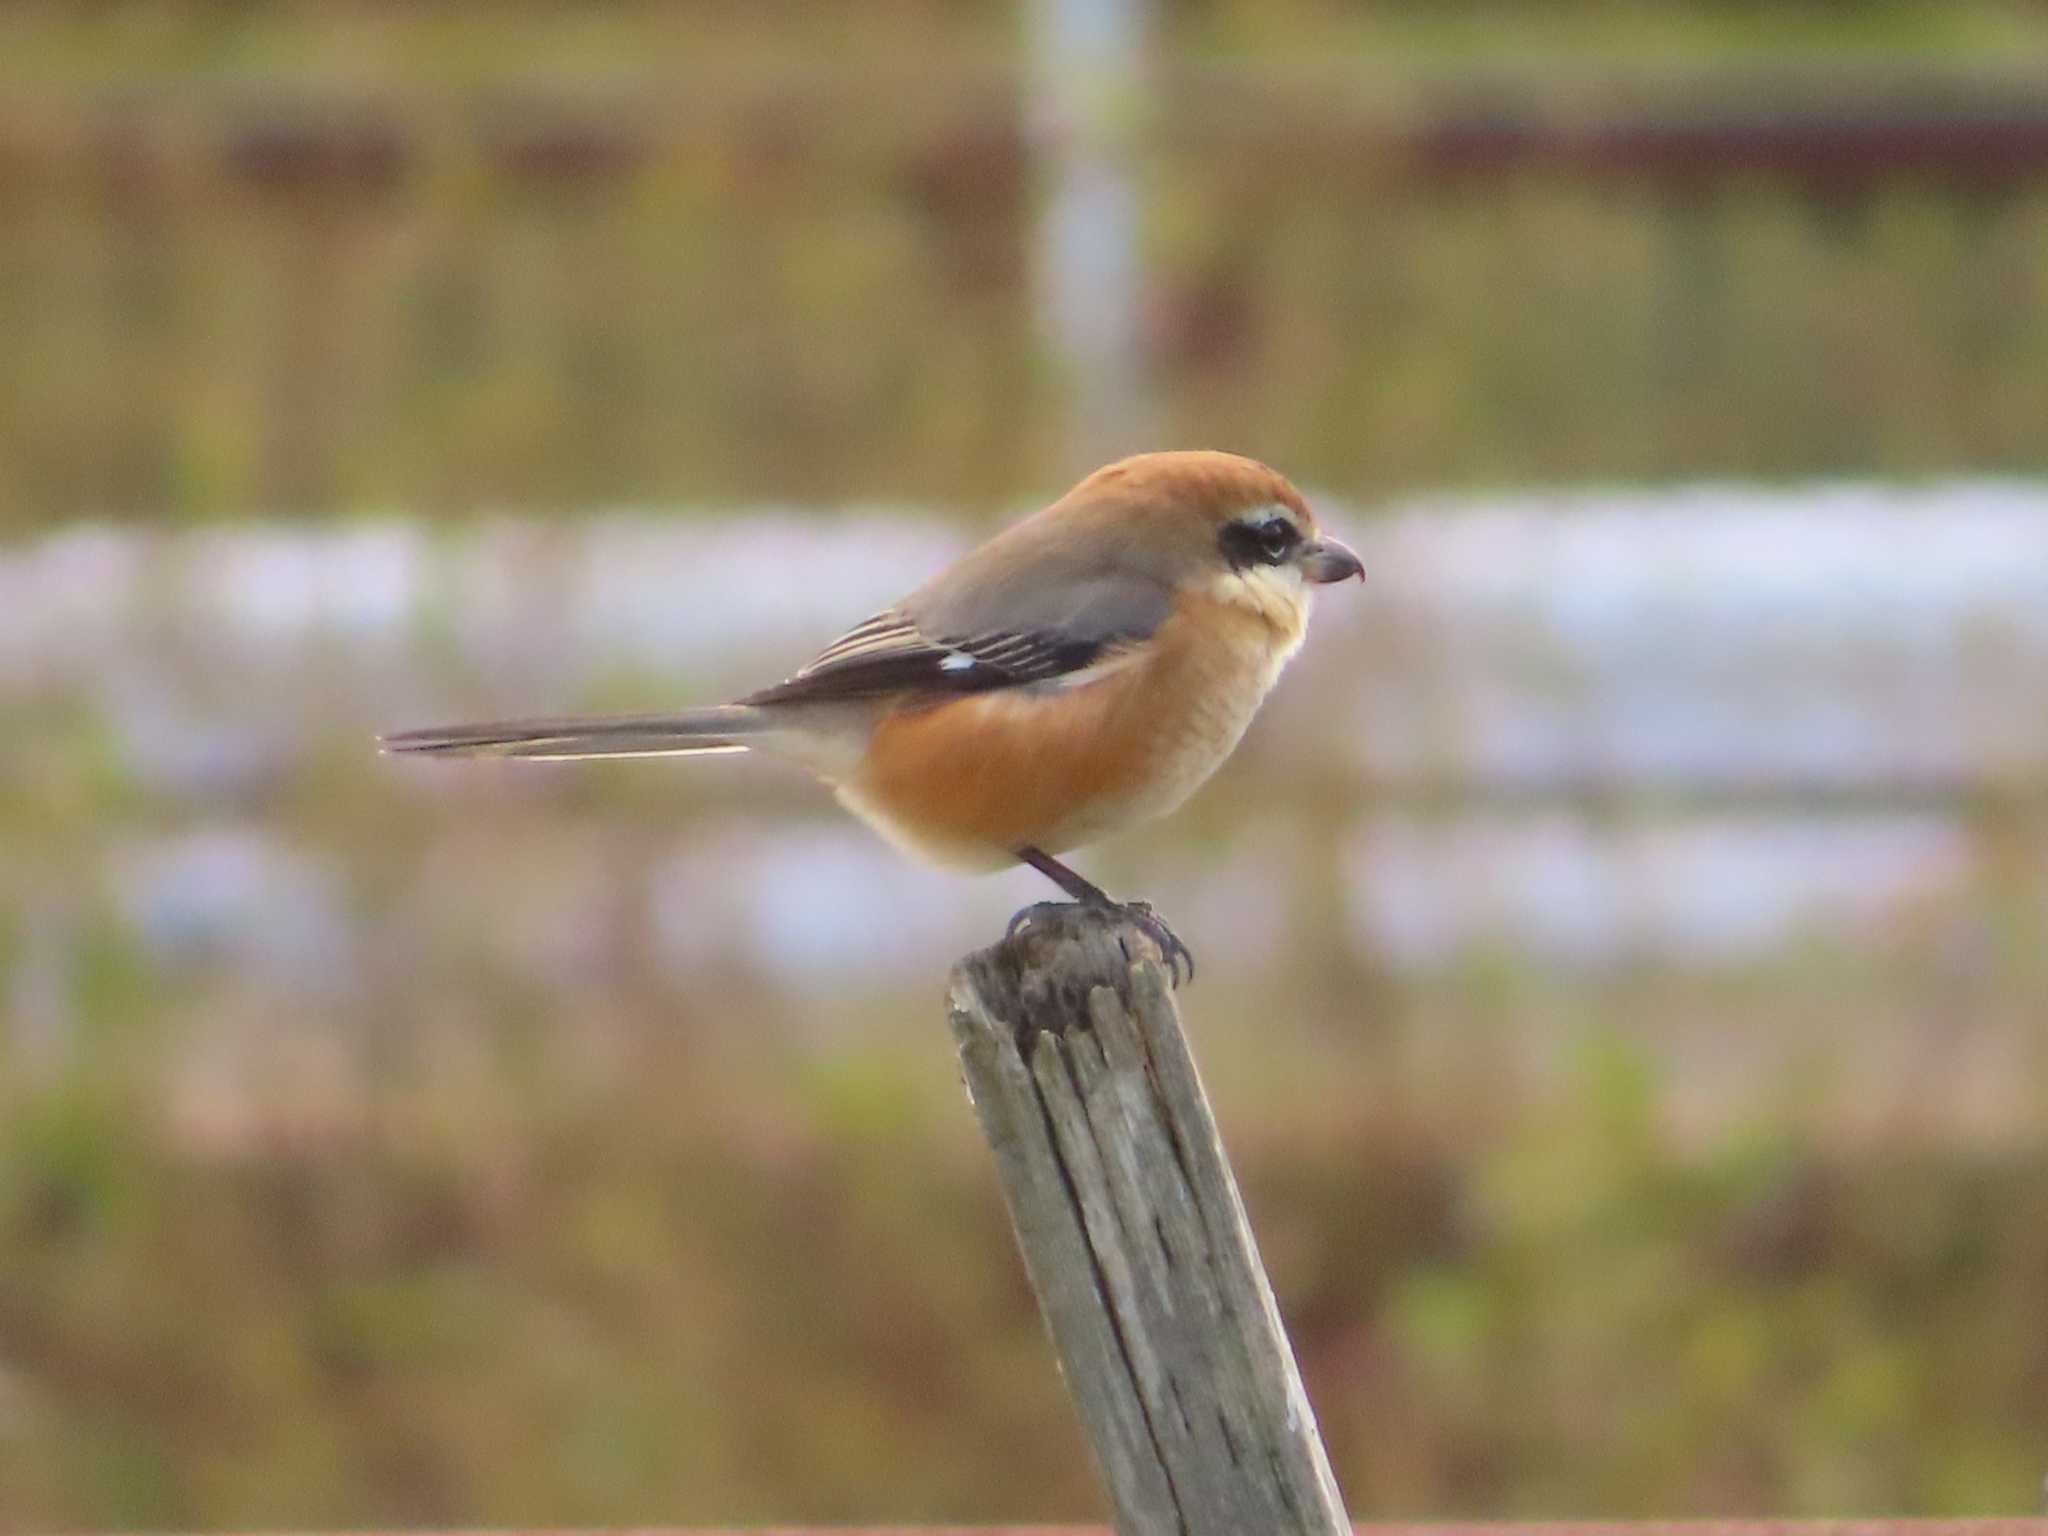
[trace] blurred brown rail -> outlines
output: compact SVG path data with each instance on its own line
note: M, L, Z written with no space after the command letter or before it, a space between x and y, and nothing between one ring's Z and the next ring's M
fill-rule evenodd
M679 72L661 86L359 89L286 82L0 92L0 531L108 513L133 520L405 506L428 516L484 507L902 497L992 512L1042 492L1050 446L1067 441L1072 406L1046 361L1033 271L1044 169L1060 152L1015 67L960 60L916 78L890 68ZM2048 228L2048 105L2028 80L2002 71L1837 80L1811 72L1535 81L1461 75L1396 87L1338 70L1202 67L1163 60L1133 145L1143 201L1174 238L1147 242L1135 330L1161 414L1149 441L1230 442L1326 489L1860 474L2039 473L2048 322L2035 271Z
M623 178L708 135L740 138L773 163L800 145L843 143L848 120L863 124L852 143L889 139L908 157L901 172L946 206L1012 201L1026 194L1023 83L1012 70L965 66L940 83L918 78L907 110L876 127L867 111L887 81L795 71L743 86L713 83L658 97L636 92L501 91L446 102L374 93L225 92L210 101L127 89L53 107L30 97L0 106L0 186L94 172L135 193L170 174L194 147L232 180L269 190L393 188L436 156L431 146L454 132L490 171L515 183L567 184ZM1901 176L1990 191L2048 177L2048 104L2000 78L1896 83L1883 92L1842 92L1814 79L1716 80L1653 105L1559 104L1525 92L1442 86L1438 102L1392 111L1369 105L1371 90L1305 82L1291 73L1186 69L1164 71L1154 129L1161 146L1212 153L1282 149L1361 172L1422 184L1543 174L1599 181L1627 180L1700 195L1733 178L1781 177L1817 194L1853 194Z

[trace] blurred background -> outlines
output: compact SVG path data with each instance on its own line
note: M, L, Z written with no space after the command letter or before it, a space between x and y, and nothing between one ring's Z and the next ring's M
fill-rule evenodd
M1342 1482L1359 1517L2033 1512L2048 1457L2048 8L2031 1L986 0L977 4L16 3L0 8L0 1528L1081 1518L1102 1513L951 1059L943 972L1041 888L1027 875L970 882L902 865L799 778L729 760L599 767L381 762L374 731L484 714L662 707L764 682L1101 458L1151 445L1231 447L1282 466L1366 557L1234 763L1172 823L1081 857L1094 878L1157 901L1204 959L1184 1006Z

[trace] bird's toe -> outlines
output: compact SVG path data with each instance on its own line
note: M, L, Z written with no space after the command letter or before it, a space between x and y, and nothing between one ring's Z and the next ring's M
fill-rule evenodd
M1139 928L1158 947L1173 986L1178 987L1183 980L1192 981L1195 971L1194 958L1189 948L1147 902L1134 901L1125 903L1109 903L1107 908ZM1022 908L1011 917L1005 929L1004 942L1011 941L1041 918L1050 914L1072 912L1077 904L1053 902L1041 902ZM1103 910L1097 903L1078 903Z
M1182 970L1184 966L1186 980L1192 983L1195 973L1195 961L1191 950L1156 912L1149 902L1134 901L1121 904L1121 911L1156 943L1167 966L1171 984L1177 988L1183 979Z
M1038 902L1022 908L1011 917L1006 927L1004 937L1005 942L1012 940L1045 913L1064 909L1069 904L1053 902Z

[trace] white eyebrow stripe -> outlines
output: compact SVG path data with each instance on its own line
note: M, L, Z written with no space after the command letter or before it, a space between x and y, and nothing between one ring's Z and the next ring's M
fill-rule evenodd
M1234 520L1238 525L1256 531L1262 531L1278 525L1284 525L1301 538L1310 537L1307 529L1291 509L1276 503L1269 503L1254 508Z

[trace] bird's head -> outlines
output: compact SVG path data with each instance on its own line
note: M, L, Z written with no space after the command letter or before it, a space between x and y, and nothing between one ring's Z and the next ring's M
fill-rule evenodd
M1172 564L1178 581L1202 585L1231 600L1301 607L1311 587L1363 576L1362 564L1352 549L1322 533L1303 497L1283 475L1256 460L1218 451L1182 451L1142 454L1111 464L1089 476L1065 499L1079 514L1116 522Z

